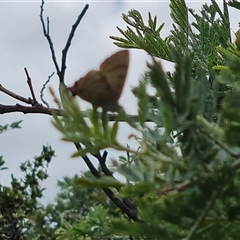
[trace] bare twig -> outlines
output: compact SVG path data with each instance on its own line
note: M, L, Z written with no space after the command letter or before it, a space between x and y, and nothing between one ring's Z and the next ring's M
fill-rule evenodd
M103 190L109 198L116 206L120 208L122 212L126 214L129 218L135 221L139 221L138 217L137 210L132 210L134 209L129 208L129 206L119 199L117 198L113 192L113 191L108 188L103 188Z
M48 75L48 80L44 83L42 88L40 92L40 97L43 103L48 107L49 107L49 104L44 100L43 96L44 96L43 92L46 87L46 86L49 82L51 78L54 74L54 71L49 77Z
M104 151L102 156L100 152L99 152L95 154L92 154L93 156L97 158L101 167L102 172L107 176L110 176L114 178L115 179L113 175L109 169L106 164L106 159L108 152L106 151ZM136 204L133 204L131 200L127 198L123 198L123 203L129 208L133 211L137 211L137 209L135 205ZM118 191L121 189L117 189Z
M38 103L36 99L32 85L31 79L26 68L24 68L24 70L26 74L27 78L27 82L32 96L33 101L33 105L39 104Z
M97 158L101 167L101 169L106 176L110 176L113 177L112 173L111 172L106 165L106 159L108 152L106 151L105 150L102 156L100 152L95 153L97 154L91 154L96 158Z
M199 216L196 220L194 224L190 229L188 235L182 240L187 240L194 239L192 238L194 234L203 220L206 216L211 208L215 202L218 196L222 190L223 187L222 186L218 186L218 188L212 191L212 194L210 199L206 202L205 207Z
M44 4L44 0L42 0L42 3L40 7L40 19L42 24L44 36L47 38L50 48L52 57L57 73L59 77L60 83L64 83L64 77L66 66L66 61L67 53L71 44L72 39L77 28L81 20L85 14L89 6L87 3L84 8L78 17L75 23L73 24L72 29L69 35L68 39L64 48L62 51L62 60L61 71L60 69L57 62L54 48L53 43L50 36L49 31L49 18L47 18L47 29L43 18L43 14L44 8L43 9Z
M9 90L5 88L0 84L0 91L1 91L14 98L25 103L30 104L34 107L29 107L18 104L14 105L6 105L0 104L0 114L2 114L14 112L21 112L25 114L30 113L39 113L43 114L52 115L51 111L54 110L58 116L62 116L62 111L59 109L45 107L40 104L36 105L35 105L33 100L30 98L25 98L17 94L12 92ZM117 115L113 113L109 113L108 115L109 121L110 122L118 120L120 122L126 122L125 118L122 119ZM137 122L138 120L138 115L132 115L127 117L130 119L130 117L133 121ZM86 112L87 111L81 111L81 113L83 117L87 117L88 116ZM151 120L147 120L147 122L151 122Z
M176 184L171 186L168 186L163 188L158 191L158 196L161 196L167 194L165 193L174 192L181 192L197 183L200 180L196 179L192 179L194 180L187 180L181 183Z
M108 188L103 188L103 190L109 198L116 206L120 208L122 212L126 214L129 218L136 221L138 220L137 215L137 211L135 206L135 208L131 208L123 201L116 197L112 190ZM93 175L97 178L101 178L101 176L99 172L94 166L88 157L86 155L82 157L85 162ZM81 145L78 143L74 143L77 149L82 149ZM103 155L106 156L106 153ZM102 155L101 157L103 158Z
M62 61L61 70L60 81L62 83L64 83L64 77L66 66L66 61L67 53L71 44L71 42L74 36L74 34L79 24L86 12L89 6L87 3L84 8L78 17L75 23L72 25L72 29L70 33L65 46L63 50L62 51Z
M20 101L24 102L28 104L34 105L34 101L30 98L28 98L28 99L17 94L5 88L0 84L0 91L1 91L14 98Z
M205 136L209 138L211 140L215 142L219 147L223 149L229 154L233 157L237 159L240 157L240 153L238 150L237 152L233 149L232 149L229 147L219 139L214 136L214 135L209 133L204 129L199 128L198 130Z
M52 58L53 61L58 75L60 77L61 73L60 75L60 70L57 62L54 48L53 43L49 34L49 18L47 18L47 30L45 24L43 17L43 15L44 7L43 9L44 4L44 0L42 0L42 3L40 7L41 11L40 9L40 19L42 24L43 30L44 35L47 39L50 47Z
M85 155L86 156L82 156L82 157L84 160L89 169L93 175L97 178L101 178L101 176L99 172L94 166L88 157ZM82 148L80 144L81 143L74 143L75 147L76 145L77 150L81 150Z
M235 163L233 163L232 167L234 171L240 168L240 159L235 159L237 160L233 162Z

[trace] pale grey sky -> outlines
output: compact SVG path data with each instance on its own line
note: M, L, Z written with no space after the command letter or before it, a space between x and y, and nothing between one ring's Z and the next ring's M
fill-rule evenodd
M45 1L44 10L44 17L50 16L50 34L52 38L59 64L60 63L61 51L65 44L72 25L87 2L89 7L77 30L68 54L66 75L65 80L66 84L71 85L81 76L93 68L97 69L103 60L118 49L113 43L109 35L121 36L115 26L126 29L126 24L121 17L122 13L126 13L131 9L139 10L146 22L149 12L158 18L158 25L165 21L165 26L162 32L162 36L167 36L172 23L170 16L169 1L123 1ZM39 91L49 75L55 70L52 62L48 43L42 32L42 28L39 17L41 1L37 1L0 1L0 29L1 33L0 44L0 82L4 87L25 97L30 97L29 89L26 83L26 78L23 68L27 68L31 77L35 92L39 101ZM2 125L23 119L22 129L8 131L0 135L0 155L3 155L8 170L1 171L0 182L4 184L8 183L12 172L17 176L21 176L18 169L21 162L32 159L36 155L40 154L43 145L49 144L56 152L56 156L52 161L48 170L50 178L42 184L46 189L42 201L46 203L52 201L57 191L56 186L56 181L66 175L70 176L81 171L87 169L81 158L71 160L70 156L75 150L73 144L60 141L61 134L52 126L50 116L38 114L30 114L13 113L1 115L0 125ZM129 114L136 113L136 104L131 91L131 86L137 85L138 81L146 66L147 55L141 50L131 50L130 67L126 84L120 102ZM16 104L16 101L0 92L0 103L5 104ZM130 143L127 138L130 133L128 128L123 125L120 137L121 141ZM205 1L189 1L188 5L197 10ZM236 30L238 25L237 12L233 12L232 27ZM55 74L49 85L58 90L58 79ZM45 91L46 98L52 107L54 106L51 96ZM117 159L118 153L110 151L109 156ZM85 109L91 106L80 100L81 106ZM165 68L172 68L168 63L164 63Z

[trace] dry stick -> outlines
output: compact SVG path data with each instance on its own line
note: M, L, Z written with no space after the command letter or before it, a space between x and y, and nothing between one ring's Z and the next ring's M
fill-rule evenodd
M39 104L38 103L38 101L36 99L32 85L31 79L26 68L24 68L25 74L26 72L28 87L29 85L30 90L33 100L33 105Z
M189 188L195 185L195 184L200 180L196 178L196 179L187 180L181 183L176 184L172 186L165 187L159 190L157 194L159 195L157 196L161 196L166 194L170 192L181 192L188 188Z
M1 104L0 107L0 114L2 114L14 112L21 112L25 114L30 113L35 114L39 113L42 114L53 115L52 112L53 111L55 112L57 116L62 116L62 111L61 109L51 108L45 107L39 104L38 106L34 106L34 101L30 98L26 98L19 95L5 88L0 84L0 91L1 91L14 98L25 103L33 105L33 107L29 107L18 104L14 105L5 105ZM118 120L120 122L125 122L127 121L123 118L124 119L119 118L119 116L113 113L109 113L108 116L110 122ZM138 115L132 115L127 117L131 118L134 122L138 122ZM81 111L83 117L87 117L86 111ZM147 118L146 122L152 122L152 120L148 119Z
M113 177L112 173L111 172L106 165L106 159L108 152L106 151L103 152L103 155L101 155L101 153L99 151L95 154L91 154L96 158L97 158L101 167L101 169L106 176L110 176Z
M121 209L123 213L124 213L131 219L135 221L141 221L138 219L137 212L138 214L137 210L130 209L129 206L115 196L115 194L108 188L103 188L103 190L109 198L115 205Z
M53 111L57 114L55 115L61 116L62 114L62 110L53 108L49 108L45 107L40 104L35 104L37 103L33 99L29 98L28 99L17 94L5 88L0 84L0 91L1 91L14 98L25 103L33 105L31 107L18 104L14 105L6 105L0 104L0 114L2 114L14 112L21 112L25 114L33 113L36 114L42 113L41 114L53 115Z
M62 116L62 110L60 109L44 107L45 106L38 104L40 105L30 106L32 107L24 106L19 104L13 105L8 105L0 104L0 114L4 114L14 112L20 112L26 114L42 114L53 115L53 111L57 116ZM9 91L8 89L7 91L8 93L10 92L11 94L7 94L19 100L29 104L33 104L33 100L31 99L27 99ZM120 122L124 122L127 120L123 119L119 119L119 117L114 114L109 114L109 122L110 122L118 120ZM138 120L138 116L136 115L131 115L133 116L129 116L132 120L137 122ZM87 117L86 111L82 111L81 114L82 112L83 117ZM0 91L2 91L2 85L0 85ZM152 122L152 120L146 120L146 122ZM7 93L6 92L5 89L3 92Z
M34 105L34 101L32 99L28 98L28 99L17 94L5 88L0 84L0 91L1 91L14 98L20 101L24 102L28 104Z
M194 234L206 216L215 202L217 198L220 194L222 192L223 186L222 187L221 185L216 188L218 189L213 190L209 200L205 203L205 207L199 216L196 220L192 227L190 228L189 232L185 238L182 240L187 240L194 239L192 238Z
M213 141L228 153L233 157L237 159L240 157L240 153L239 151L235 152L229 147L220 140L213 135L209 133L204 129L199 128L199 132L200 132L205 136L206 136L211 140Z
M95 154L92 154L94 157L98 159L99 163L100 163L101 169L106 176L110 176L115 179L106 164L106 159L108 152L106 151L103 152L103 156L99 151ZM138 210L137 209L136 207L129 198L123 198L123 200L124 204L134 211ZM118 191L121 189L117 189Z
M10 113L15 112L20 112L26 114L32 113L35 114L39 114L39 113L43 114L52 115L53 110L58 116L60 116L62 115L62 111L58 109L50 108L45 107L39 104L38 104L34 106L28 107L30 106L24 106L19 104L13 105L6 105L0 104L0 114Z
M43 19L43 13L44 9L43 8L44 4L44 0L42 0L40 15L40 19L42 24L44 36L46 37L49 43L50 48L52 56L53 61L59 77L60 83L64 83L64 77L66 66L66 61L67 53L71 44L72 39L77 28L81 20L85 14L89 6L90 5L86 4L80 15L78 17L76 21L72 27L72 29L69 35L68 39L64 48L62 51L62 60L61 71L60 71L56 58L55 51L53 45L53 43L49 34L49 18L47 18L47 30Z
M47 38L50 48L53 62L55 66L58 76L60 77L61 74L60 73L59 67L56 59L55 50L54 51L53 43L49 34L49 18L47 18L47 31L46 28L43 18L43 14L44 8L43 9L44 4L44 0L42 0L42 3L40 7L41 11L40 12L40 20L42 24L44 36Z
M122 201L116 197L112 190L108 188L102 188L103 190L109 198L115 205L121 209L123 213L127 214L129 218L136 221L138 220L137 215L136 206L134 209L129 207L129 206ZM97 178L101 178L101 176L99 172L94 166L88 157L86 155L82 157L93 175ZM77 149L82 149L81 145L78 143L74 143Z
M52 74L48 76L48 80L44 83L40 92L40 97L43 103L48 107L49 107L49 103L48 105L47 101L45 101L43 97L44 97L44 91L46 87L46 86L50 81L51 77L54 75L54 71Z
M86 12L89 6L90 5L86 4L80 15L78 17L76 21L72 26L72 29L69 35L68 39L64 48L62 51L62 62L60 76L60 83L64 83L64 76L66 68L66 61L67 53L71 44L71 42L74 36L74 34L79 24Z

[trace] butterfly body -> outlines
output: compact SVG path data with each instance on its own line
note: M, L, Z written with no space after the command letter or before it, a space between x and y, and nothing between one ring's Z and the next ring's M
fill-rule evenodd
M68 88L73 96L78 96L83 99L91 103L96 107L101 107L107 111L118 111L120 107L118 101L121 95L125 82L129 64L129 50L123 50L117 52L105 60L100 66L99 70L92 70L88 72L85 76L76 81L74 85Z

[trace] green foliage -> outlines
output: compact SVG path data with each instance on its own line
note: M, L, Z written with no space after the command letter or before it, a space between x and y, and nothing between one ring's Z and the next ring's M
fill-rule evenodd
M20 123L23 121L21 120L17 122L13 122L13 123L9 125L9 124L4 125L0 125L0 134L8 130L17 128L21 128ZM4 159L3 161L3 156L0 156L0 170L5 170L8 168L6 167L2 167L5 163Z
M240 74L239 70L240 56L240 52L237 46L233 44L229 44L227 49L220 47L217 48L219 52L227 61L227 66L217 66L214 68L222 70L222 74L219 78L219 82L227 86L227 90L224 99L222 103L222 127L225 131L224 138L227 143L233 146L240 146L239 131L240 131L239 118L240 117L239 113L240 87Z
M3 166L5 163L5 161L4 161L2 156L0 156L0 170L6 170L7 168L8 167L3 167Z
M17 128L21 128L20 123L23 121L21 120L17 122L13 122L13 123L9 125L9 124L4 125L0 125L0 133L2 133L8 130Z
M74 231L78 232L78 224L87 225L88 227L85 232L89 231L93 234L98 234L97 231L91 231L90 222L97 221L100 213L105 212L115 217L121 214L114 208L112 203L108 199L104 192L100 189L89 187L80 186L78 182L80 178L84 177L88 179L93 175L89 172L85 172L80 175L75 175L72 177L64 177L62 181L58 181L59 192L52 203L50 203L46 206L39 206L31 217L32 225L29 229L28 233L25 237L30 240L31 239L38 240L42 239L47 240L58 239L75 239L72 234ZM95 214L95 209L99 209L103 209L97 214ZM89 222L88 217L91 216L92 220ZM72 233L67 233L69 229ZM96 219L94 221L93 219L95 215ZM77 233L80 235L81 231Z
M218 57L215 47L219 45L226 47L227 41L231 40L230 35L230 24L228 10L226 3L226 1L223 1L223 13L215 1L212 1L211 5L204 4L200 12L200 15L196 14L194 10L187 7L184 0L171 0L170 3L171 15L173 22L173 28L170 35L165 39L162 38L160 33L164 25L162 23L158 28L156 15L153 19L149 12L149 15L148 25L144 24L140 13L136 10L130 10L127 15L123 14L124 21L130 25L125 31L119 28L118 29L125 38L111 36L117 46L127 48L135 48L144 49L152 55L168 61L174 62L174 58L170 50L172 45L174 46L177 52L184 54L190 53L193 57L194 63L191 67L195 67L199 65L211 72L211 67L217 63L221 62L223 60ZM189 21L190 15L195 19L191 24Z
M1 239L24 239L28 234L28 229L32 226L33 222L32 220L34 217L36 211L39 207L38 201L43 195L43 190L45 190L41 188L41 181L46 179L48 176L46 172L46 168L54 155L54 151L48 146L44 146L40 155L35 157L33 162L31 161L27 161L21 164L20 169L24 174L24 178L18 179L12 175L11 187L0 185L0 227L1 231L0 236ZM1 158L1 167L4 162L3 162Z
M240 3L236 0L230 0L228 3L228 5L233 7L239 10L240 10Z
M106 209L105 209L100 205L88 213L84 220L80 219L72 226L67 223L68 222L63 222L63 226L64 226L66 230L64 230L64 228L59 229L56 233L60 236L56 238L60 240L63 239L87 239L87 237L94 235L96 237L92 239L106 239L109 234L110 234L110 230L108 226L109 224L108 213ZM79 236L84 236L81 238L77 237Z
M227 4L223 0L223 12L214 0L209 5L204 4L199 14L188 8L183 0L171 1L170 5L173 29L165 40L161 38L160 33L164 23L157 27L157 18L149 15L148 25L145 25L140 13L136 10L132 10L122 17L129 25L126 31L119 29L124 38L111 37L119 47L144 49L152 56L175 62L175 70L171 73L165 73L160 63L153 58L139 84L133 91L138 100L138 116L133 120L123 112L118 114L114 123L109 123L108 115L95 109L89 111L86 119L74 98L65 91L63 86L61 91L63 116L54 116L54 125L63 135L64 140L78 142L85 147L72 156L82 156L87 153L94 154L100 150L110 148L127 152L127 156L113 162L114 170L124 176L126 181L120 184L113 180L106 182L107 178L95 180L79 179L78 184L94 187L111 187L117 197L124 199L129 198L135 204L138 213L136 221L124 217L112 218L103 208L97 208L85 218L72 224L68 222L60 232L67 239L104 239L107 235L111 240L116 236L124 238L141 239L237 239L240 234L238 226L240 217L239 191L240 175L240 142L239 138L240 126L240 91L239 87L240 71L240 53L238 47L231 42L229 17ZM121 145L118 140L118 126L121 119L130 125L135 133L130 133L129 138L134 137L139 145L137 150ZM155 94L151 95L147 93L147 88L155 88ZM189 13L194 19L194 23L189 23ZM89 223L96 227L97 231L89 227ZM148 119L152 124L147 124ZM105 220L106 225L102 225Z

